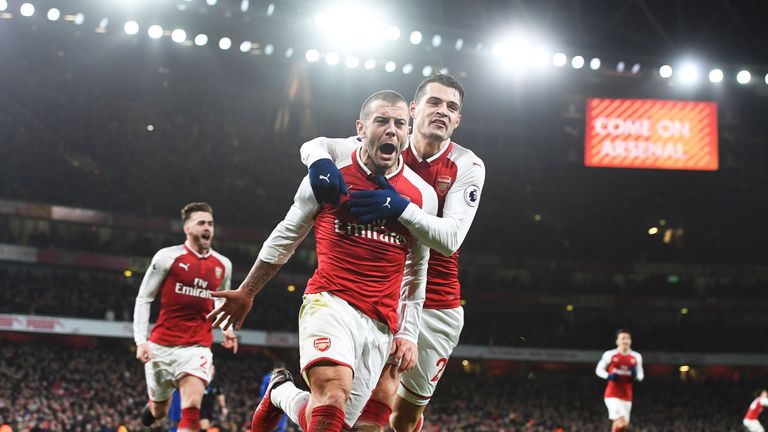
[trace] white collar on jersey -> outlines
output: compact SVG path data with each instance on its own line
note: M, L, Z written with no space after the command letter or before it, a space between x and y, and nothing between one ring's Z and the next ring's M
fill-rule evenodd
M358 165L362 168L367 175L371 175L373 173L364 165L361 152L364 144L357 147L356 153L356 157ZM397 164L397 168L391 173L384 176L388 179L393 177L402 172L404 165L401 153L398 158Z
M436 154L426 160L430 163L440 157L450 147L451 143L450 139L447 139L448 144L443 146ZM412 153L416 158L418 162L423 161L422 157L418 154L414 147L413 147L411 139L412 139L412 135L410 135L406 147L412 147Z
M196 251L188 241L185 241L185 244L186 248L199 258L206 258L210 256L211 254L211 249L208 250L208 253L204 254L201 254Z

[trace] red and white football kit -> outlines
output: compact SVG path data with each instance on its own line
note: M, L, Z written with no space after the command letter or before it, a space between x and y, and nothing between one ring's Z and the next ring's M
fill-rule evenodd
M455 143L451 142L437 154L426 160L419 157L410 145L403 151L403 158L407 166L434 188L438 199L438 217L426 215L413 205L408 206L398 220L415 237L431 247L425 299L418 340L419 356L416 367L404 374L397 394L417 405L427 405L446 366L449 357L458 343L464 321L460 295L459 270L459 248L467 234L477 211L485 178L485 168L482 160L469 150ZM319 159L328 158L339 160L347 157L360 142L357 136L342 139L320 137L306 143L301 148L302 161L308 166Z
M415 238L400 222L386 221L365 225L358 224L349 209L347 196L343 196L339 206L317 204L306 176L294 198L294 203L285 218L270 235L259 254L259 259L270 264L282 264L287 261L314 224L318 261L318 268L308 282L299 318L300 360L303 372L316 361L327 360L349 367L354 371L351 395L345 406L345 423L351 427L364 407L379 378L389 354L393 335L416 342L424 297L429 249ZM404 164L401 157L396 170L387 176L389 183L413 204L434 215L437 210L437 198L434 190ZM377 189L376 178L361 161L361 146L346 159L337 165L351 191Z
M144 365L150 400L163 401L171 397L176 381L186 374L197 376L207 383L210 379L210 370L212 363L211 347L213 338L211 327L205 316L215 308L211 291L228 290L231 284L232 264L226 257L212 250L204 255L199 254L186 244L162 249L156 253L143 278L136 301L134 313L134 337L136 344L149 343L152 359ZM151 304L159 292L161 297L160 314L148 340L147 339Z
M641 381L645 378L642 363L642 356L637 352L630 350L625 353L616 348L605 352L598 363L596 369L596 375L606 380L610 374L615 374L616 378L608 381L604 394L605 403L609 413L609 419L614 420L622 416L629 422L631 412L633 393L633 380Z
M757 397L750 405L742 422L749 432L764 432L764 429L762 425L759 421L759 417L763 410L764 406L768 406L768 398L764 397Z

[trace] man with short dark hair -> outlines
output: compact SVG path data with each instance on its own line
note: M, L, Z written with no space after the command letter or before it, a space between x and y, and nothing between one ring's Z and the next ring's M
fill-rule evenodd
M464 322L459 277L459 249L470 228L478 207L485 178L485 165L473 152L451 140L453 132L460 125L464 94L463 86L453 76L437 74L420 82L409 108L414 123L408 146L403 153L404 162L436 191L438 198L438 217L429 215L402 199L385 184L375 191L350 191L350 207L361 221L383 218L397 221L407 227L412 235L431 247L425 300L418 339L418 357L416 366L401 377L394 374L385 374L361 417L361 423L383 430L389 423L396 432L418 432L423 425L423 415L454 349L457 345ZM345 159L358 143L357 138L335 139L321 137L304 144L301 150L302 160L309 168L310 183L316 196L322 202L338 202L340 194L346 194L345 186L334 172L333 160ZM322 173L331 181L316 181ZM390 207L383 206L388 199Z
M762 389L755 392L755 398L750 405L743 420L743 424L749 432L764 432L764 428L760 422L759 417L765 406L768 406L768 390Z
M361 223L350 210L346 197L336 204L319 205L310 186L310 179L306 176L286 217L274 230L263 246L256 263L238 290L214 295L226 298L225 304L208 316L212 319L221 312L214 325L227 318L236 326L240 325L252 306L253 298L285 263L314 224L319 267L308 282L299 316L300 359L302 375L311 390L307 393L296 388L286 370L275 371L266 393L254 414L252 432L273 431L283 411L306 432L336 432L354 425L380 377L388 356L394 351L395 358L411 367L415 361L415 342L417 338L426 281L428 250L399 223L382 219ZM408 107L402 96L392 91L381 91L370 96L363 104L356 125L359 144L346 159L338 162L337 171L350 190L365 191L378 187L376 177L383 177L399 196L433 216L437 211L437 198L434 190L404 164L401 154L408 135ZM394 205L391 199L382 203L383 208ZM320 172L318 181L327 181Z
M156 253L144 276L136 300L133 325L137 359L144 362L149 402L142 412L142 423L148 427L157 419L163 419L168 413L171 398L175 388L180 390L182 415L178 428L179 432L199 431L200 407L205 388L210 380L212 364L212 329L205 316L215 308L211 292L230 289L232 266L230 260L210 248L214 235L213 210L207 203L198 202L186 205L181 211L182 222L186 240L184 244L162 249ZM151 304L159 292L161 296L160 314L149 338L147 336ZM223 345L237 352L237 339L231 330L225 330Z
M619 329L616 333L616 349L605 351L596 367L596 375L608 381L604 394L604 399L612 425L611 432L621 432L629 425L633 396L633 381L643 381L644 375L642 357L639 353L631 350L632 339L628 329Z

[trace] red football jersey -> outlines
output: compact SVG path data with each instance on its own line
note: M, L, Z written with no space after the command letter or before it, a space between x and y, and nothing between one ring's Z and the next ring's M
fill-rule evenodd
M318 267L307 286L306 293L329 292L343 299L369 317L388 324L393 333L398 329L398 307L407 255L413 245L417 242L406 228L396 221L380 224L358 225L347 204L348 196L343 196L339 206L323 205L315 220L315 234L317 246ZM432 189L402 164L397 171L387 176L389 183L402 195L420 207L432 207L431 213L435 212L436 205ZM378 188L375 178L359 159L359 152L355 151L346 163L340 164L339 168L351 193L358 191Z
M617 378L608 382L604 394L604 398L616 398L627 401L632 401L633 393L633 381L632 370L635 369L635 376L638 381L642 380L644 376L642 364L642 356L638 353L631 350L626 353L622 353L617 348L604 353L598 365L597 370L598 374L604 378L609 374L616 374ZM600 371L604 371L602 375Z
M758 397L751 403L746 413L744 418L750 420L757 420L762 412L764 407L764 405L768 404L768 400L766 398L762 398Z
M210 323L206 321L206 315L213 310L213 300L210 292L230 288L232 267L228 259L214 251L206 255L200 255L185 244L162 249L155 256L150 267L145 274L137 299L137 307L134 319L134 328L136 343L143 343L142 338L146 338L146 328L149 315L149 305L159 291L161 297L160 314L148 340L160 345L169 346L212 345L212 331Z

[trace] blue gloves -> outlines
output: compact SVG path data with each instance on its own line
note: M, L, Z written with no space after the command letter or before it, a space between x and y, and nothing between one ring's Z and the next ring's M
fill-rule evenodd
M619 375L616 373L610 373L607 378L608 381L615 381L618 379Z
M408 205L409 201L400 195L388 181L384 176L379 175L376 180L381 189L377 190L370 190L355 192L351 193L349 204L351 212L357 216L357 221L364 225L379 219L397 220Z
M630 368L631 374L631 376L633 380L636 380L637 376L637 371L636 367L632 367Z
M348 195L348 189L343 177L333 161L329 159L319 159L311 164L309 168L309 182L318 204L328 203L338 206L341 194Z

